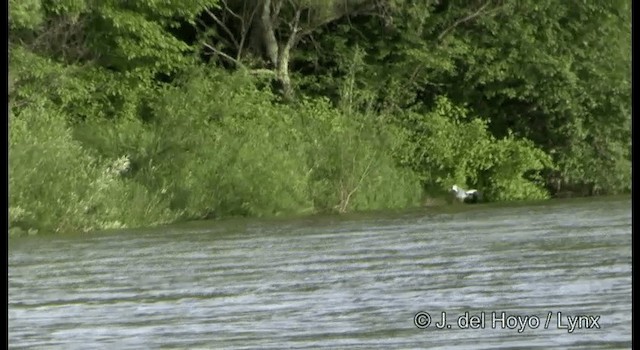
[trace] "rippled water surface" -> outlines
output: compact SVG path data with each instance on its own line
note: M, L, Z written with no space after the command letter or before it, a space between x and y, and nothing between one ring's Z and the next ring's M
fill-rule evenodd
M353 217L320 217L290 220L209 222L153 229L66 237L34 237L11 240L9 247L9 348L92 349L162 348L269 349L300 348L317 349L415 349L550 348L631 349L631 203L629 198L608 199L572 200L513 206L478 205L442 210L426 209L396 214L370 214ZM493 323L492 312L505 312L505 328ZM421 312L429 313L433 321L422 330L426 317L414 317ZM582 320L571 333L570 320L581 315ZM437 329L443 311L448 325ZM524 330L516 319L528 317ZM476 329L466 328L471 322Z

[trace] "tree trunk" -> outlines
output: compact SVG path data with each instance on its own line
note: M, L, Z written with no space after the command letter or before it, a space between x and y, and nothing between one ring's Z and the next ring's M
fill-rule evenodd
M276 76L279 81L281 85L283 97L287 100L293 99L293 90L291 84L289 73L290 47L286 45L279 50L279 54L277 68Z
M273 68L277 67L278 61L278 43L275 34L273 19L271 12L271 0L264 0L259 18L259 23L258 30L261 32L262 40L264 46L265 54L271 63Z
M301 37L308 35L316 29L349 14L361 10L370 10L371 6L375 7L375 3L365 0L353 1L347 9L346 5L350 3L345 1L344 6L336 6L337 2L327 2L324 6L329 7L327 13L316 13L314 18L303 19L304 24L301 25L300 21L303 11L309 15L323 6L306 4L302 1L268 0L244 0L249 2L254 1L258 15L254 17L251 38L252 47L259 46L263 57L269 61L270 65L269 69L273 71L277 81L278 89L285 99L292 99L294 94L289 73L289 65L291 57L291 51ZM282 18L280 11L283 5L287 10L287 14L289 10L294 10L292 18ZM280 22L286 23L276 28ZM278 37L275 33L278 28ZM289 9L289 5L294 8Z
M279 14L279 7L280 3L277 3L272 14L272 0L262 0L260 11L260 16L257 16L256 31L254 37L259 37L262 42L262 48L266 57L270 63L275 74L280 92L286 100L293 98L293 90L289 74L289 66L291 50L298 38L298 25L301 11L297 10L291 26L292 30L286 41L280 38L280 43L275 34L275 20Z

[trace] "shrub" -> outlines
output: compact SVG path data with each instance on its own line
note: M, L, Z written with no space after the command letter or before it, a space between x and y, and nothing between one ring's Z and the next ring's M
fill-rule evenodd
M539 174L544 168L552 166L550 158L543 152L535 147L529 140L516 138L512 135L497 141L487 130L486 122L477 118L469 118L466 109L454 105L446 98L440 97L431 111L424 114L409 111L398 118L399 124L403 126L408 134L408 141L403 150L398 153L401 162L415 170L420 176L425 186L429 191L444 192L454 184L465 187L473 187L481 189L489 200L541 199L548 196L542 185Z
M307 133L305 137L309 166L311 170L309 186L314 205L319 211L332 211L345 212L349 210L365 210L406 207L417 204L421 194L418 177L409 170L400 168L391 154L401 134L393 132L392 126L385 125L382 119L370 114L348 113L330 107L327 101L317 100L304 102L301 109L301 119Z
M61 112L45 100L39 99L18 113L10 115L9 183L10 187L10 226L54 232L85 231L117 227L140 226L170 221L172 217L162 210L162 203L138 185L121 177L128 165L126 157L122 157L110 167L108 163L93 156L74 140Z

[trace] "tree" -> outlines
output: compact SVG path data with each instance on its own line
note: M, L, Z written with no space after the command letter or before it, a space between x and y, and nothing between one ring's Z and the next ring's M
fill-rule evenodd
M567 190L589 193L616 192L628 188L630 181L630 25L630 1L621 0L605 3L590 3L543 1L522 2L508 7L498 16L477 21L459 30L457 36L449 39L458 41L471 49L458 59L456 74L449 81L464 89L449 89L450 94L458 103L466 103L480 114L489 116L491 130L497 137L512 132L521 137L529 138L553 156L559 166L557 170L547 172L548 185L555 192ZM616 169L614 175L601 169Z
M201 20L201 24L204 29L214 29L205 34L203 45L211 52L240 67L258 68L254 73L265 72L265 67L275 77L281 86L282 94L288 98L292 98L293 90L289 71L292 51L301 40L326 25L342 18L362 14L373 14L380 8L374 0L331 0L325 1L303 0L221 0L221 11L206 11L209 21ZM251 63L251 55L265 59L262 63Z
M554 192L569 190L590 193L618 192L630 188L630 0L621 0L605 3L538 1L457 1L420 2L402 2L404 6L390 7L391 20L382 23L374 16L343 19L330 24L325 31L317 31L313 39L302 43L300 51L309 53L295 57L305 69L304 83L307 92L339 98L335 83L346 75L346 67L356 45L366 50L355 85L376 95L378 109L398 113L409 108L425 113L432 108L437 96L446 95L457 105L466 106L475 114L485 117L493 135L501 139L512 132L515 137L530 139L552 156L558 168L546 170L547 186ZM616 169L613 176L604 169Z
M194 63L191 46L175 36L172 30L184 23L192 22L203 10L217 7L218 0L180 0L164 1L148 0L131 2L114 0L99 1L75 0L52 1L42 0L33 0L26 2L12 0L10 4L10 65L12 73L12 90L17 91L14 107L24 105L20 100L29 95L48 96L66 110L70 119L79 119L101 117L113 118L119 115L136 114L141 100L148 94L152 94L159 77L170 76Z

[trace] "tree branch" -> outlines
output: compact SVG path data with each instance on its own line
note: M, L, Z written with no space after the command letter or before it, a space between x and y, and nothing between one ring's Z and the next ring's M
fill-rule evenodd
M244 18L241 16L235 13L228 5L226 0L221 0L221 4L222 3L225 10L228 13L239 20L243 23L244 23ZM245 1L244 6L246 6L246 2Z
M238 60L225 53L210 45L204 42L203 41L203 46L204 46L212 51L216 54L221 56L233 63L238 67L243 67L242 63Z
M276 0L273 7L273 11L271 11L271 22L272 20L275 24L276 22L279 14L283 3L282 0L278 1L279 0ZM271 3L271 0L266 1L270 3Z
M239 48L239 44L237 40L233 34L227 26L219 19L218 19L216 15L209 10L209 9L205 8L205 12L225 31L236 47L237 50Z
M284 58L284 60L288 61L289 53L291 49L295 44L297 39L299 38L298 33L300 30L299 26L300 18L302 10L297 7L295 12L293 20L289 23L289 27L291 32L284 46L280 47L279 57L278 58L281 62Z
M347 207L351 197L358 190L364 179L367 175L374 160L376 154L374 153L375 154L371 157L369 162L361 175L361 176L358 182L354 188L348 193L339 206L339 211L343 213L346 212ZM341 180L341 187L343 187L342 182Z
M345 16L349 15L357 15L362 13L366 13L371 10L375 8L375 4L368 3L362 4L364 3L359 3L350 9L345 1L343 8L342 6L337 9L333 10L330 15L322 17L314 21L310 20L311 16L308 17L307 24L306 28L300 28L300 37L306 36L314 31L318 28L322 26L337 20Z
M287 47L290 49L293 45L295 42L298 32L300 31L299 24L301 14L301 10L297 9L292 23L289 24L290 30L291 28L291 33L287 42Z
M242 33L238 51L236 57L238 60L242 57L242 53L246 39L251 27L250 23L252 23L258 8L257 6L253 6L249 17L247 22L244 21L244 17L237 16L241 22L241 28ZM246 11L246 2L243 8L243 15ZM247 26L246 22L250 24ZM226 0L225 2L224 1L226 7Z
M443 39L447 34L461 24L469 21L483 14L483 10L492 2L488 1L483 5L475 12L463 18L459 19L452 24L452 25L448 27L442 32L438 35L437 40L439 41Z

